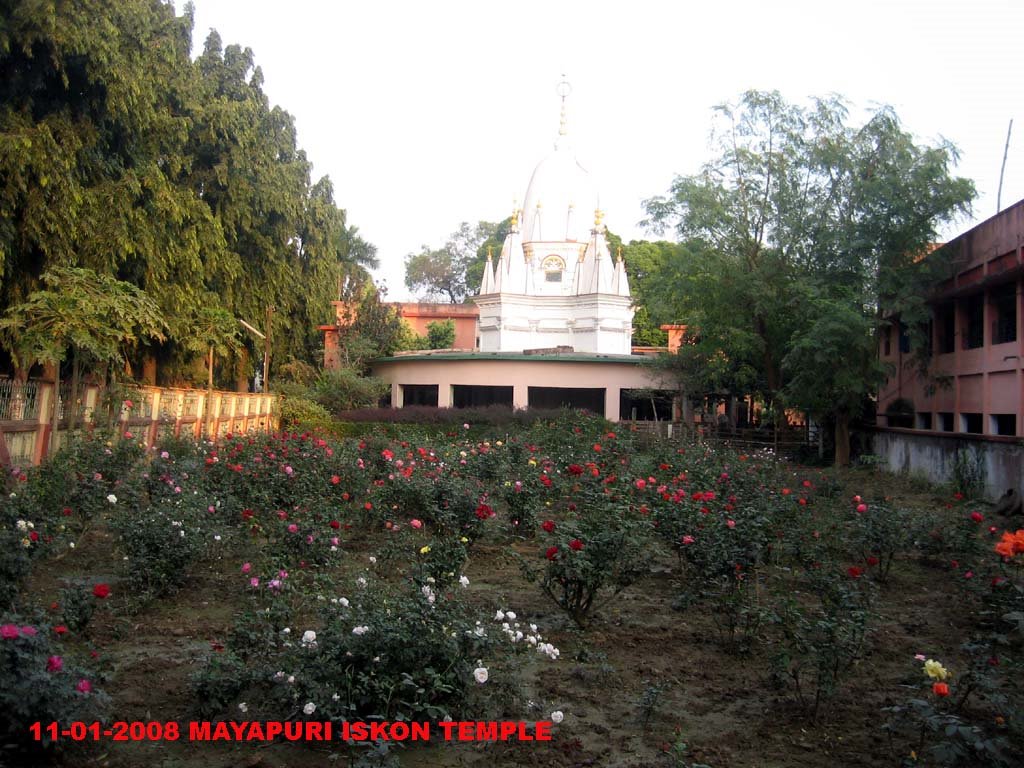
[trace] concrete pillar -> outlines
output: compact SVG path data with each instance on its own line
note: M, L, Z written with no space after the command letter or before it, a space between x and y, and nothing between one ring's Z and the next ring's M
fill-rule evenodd
M391 384L391 407L395 409L403 407L403 395L401 385L395 382Z
M516 383L513 388L513 407L516 409L525 409L529 406L528 389L528 385L524 384Z
M605 390L605 419L616 422L620 420L620 398L621 388L617 387L607 387Z
M450 408L452 405L452 386L450 382L443 380L438 383L438 408Z

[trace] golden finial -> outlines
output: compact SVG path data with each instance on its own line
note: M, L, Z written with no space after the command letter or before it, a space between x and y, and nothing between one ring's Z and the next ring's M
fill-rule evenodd
M595 217L594 224L596 229L599 229L601 227L604 215L604 212L599 209L595 209Z
M518 228L519 224L519 216L521 211L518 206L518 201L514 199L513 204L513 210L511 218L511 228L514 232Z
M492 261L492 245L488 245L487 248L487 260L488 262ZM621 247L620 249L620 254L621 252Z
M619 262L623 261L623 257L622 255L623 249L621 245L620 244L617 248L617 258Z

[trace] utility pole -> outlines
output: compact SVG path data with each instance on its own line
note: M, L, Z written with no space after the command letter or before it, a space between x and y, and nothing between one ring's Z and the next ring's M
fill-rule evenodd
M266 318L264 338L264 346L265 350L263 372L263 391L269 394L269 373L271 346L272 326L272 317L276 310L275 305L268 305L266 312Z
M1009 146L1011 133L1012 131L1013 119L1011 118L1009 123L1005 147L1004 150L1004 156L1002 162L997 195L997 213L1001 212L1001 196L1003 181Z

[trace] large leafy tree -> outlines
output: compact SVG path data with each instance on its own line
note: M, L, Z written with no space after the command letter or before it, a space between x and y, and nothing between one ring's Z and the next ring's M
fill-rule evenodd
M493 244L499 225L482 221L474 225L464 222L449 237L444 246L438 249L432 249L425 244L417 254L408 254L405 261L405 284L411 290L420 292L424 297L432 300L442 298L452 303L459 303L478 291L480 278L482 274L481 247L485 247L482 259L486 259L486 243L490 240Z
M879 383L881 372L874 360L875 330L895 312L913 320L923 317L922 272L936 267L919 258L936 238L939 226L967 212L975 191L971 181L950 174L958 153L949 142L921 146L901 126L892 109L877 109L862 125L850 125L847 107L839 97L816 100L806 107L787 103L779 94L750 91L735 104L717 107L714 133L716 156L697 175L676 177L668 195L647 200L648 223L655 228L672 227L684 247L666 266L654 292L673 320L693 326L705 351L719 350L772 406L794 405L837 425L837 464L849 458L848 426L859 399Z
M292 116L269 103L251 50L235 45L224 46L214 31L196 60L191 59L192 8L177 16L172 4L163 0L86 1L50 3L0 0L0 267L0 306L14 306L39 287L41 274L56 266L82 267L137 286L153 300L168 319L168 337L136 352L187 370L193 353L189 344L210 292L219 297L216 305L233 316L257 323L275 306L274 359L316 358L317 324L327 321L344 276L358 275L374 261L374 248L363 240L334 201L329 179L310 183L310 163L298 146ZM246 339L241 359L257 357L253 340Z

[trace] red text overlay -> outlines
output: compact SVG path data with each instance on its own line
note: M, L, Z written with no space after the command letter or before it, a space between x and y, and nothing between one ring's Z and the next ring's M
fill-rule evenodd
M339 740L349 742L408 741L548 741L552 739L552 721L520 721L379 722L285 721L194 721L182 723L175 721L120 721L109 723L75 721L68 723L33 723L28 730L36 741L118 741L265 742L278 740L319 742Z

